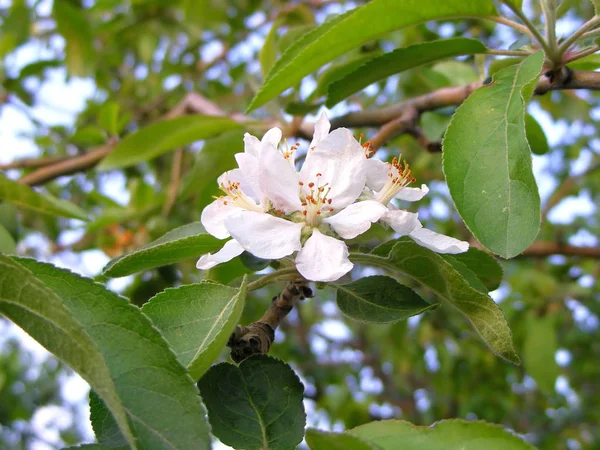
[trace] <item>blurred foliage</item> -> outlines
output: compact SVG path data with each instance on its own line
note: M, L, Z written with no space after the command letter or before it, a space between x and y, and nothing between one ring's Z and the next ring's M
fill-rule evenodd
M407 322L366 326L342 316L327 288L295 309L279 331L271 354L291 363L303 380L310 426L351 428L374 419L401 418L420 425L451 417L486 420L506 425L542 449L596 449L600 444L600 265L597 258L555 255L550 257L519 257L502 263L506 275L496 297L510 324L523 365L514 367L493 355L456 312L442 307ZM0 3L0 119L9 127L15 114L33 126L22 138L33 146L36 157L69 158L115 142L164 117L190 93L199 93L227 113L243 113L266 72L288 46L316 24L361 2L246 0L223 2L212 0L90 1L66 0ZM203 208L217 192L216 176L235 165L232 155L241 149L241 132L233 131L185 146L178 163L173 151L130 167L104 172L93 170L59 178L44 185L47 193L76 204L93 216L90 222L53 218L0 205L0 223L17 243L19 253L42 259L59 258L82 272L89 258L104 261L139 248L177 227L198 220ZM600 199L599 96L591 91L557 91L533 99L528 120L542 199L555 207L546 212L538 240L576 245L598 245ZM513 31L491 22L464 20L421 25L389 34L342 57L255 113L246 130L261 136L272 120L295 121L286 111L301 115L316 110L311 93L323 88L346 65L368 60L381 52L445 37L472 37L498 48L507 48L519 38ZM16 342L6 341L0 354L0 445L28 447L27 428L14 425L29 422L37 409L49 404L63 404L57 392L63 367L51 358L41 365L36 377L27 376L30 364ZM498 61L487 55L484 68L472 57L435 63L380 81L338 105L329 115L388 105L437 89L483 79L498 69ZM435 231L466 239L470 237L455 213L444 182L440 154L425 152L411 136L396 137L381 151L384 156L402 151L418 180L434 188L419 205L420 218ZM139 306L167 287L199 281L202 276L193 259L140 273L123 283L123 293ZM211 270L205 277L234 285L256 262L235 260ZM272 287L251 294L240 323L258 320L278 290ZM443 133L454 107L422 115L420 124L428 138L438 140ZM566 24L579 23L593 15L591 1L572 2L563 19ZM55 120L46 110L80 103L85 98L84 107L69 121ZM389 232L376 227L354 241L354 248L370 248ZM435 298L408 278L400 280L429 302ZM33 173L37 168L27 167L6 172L13 179ZM71 98L61 98L51 90L66 81ZM530 2L531 18L540 16L539 2ZM374 135L375 129L354 129L355 134ZM88 95L78 82L91 87ZM65 434L64 443L76 442Z

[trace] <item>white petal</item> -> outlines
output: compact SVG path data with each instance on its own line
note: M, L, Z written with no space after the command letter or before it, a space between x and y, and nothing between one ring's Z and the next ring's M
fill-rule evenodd
M273 204L276 209L282 210L287 214L300 210L301 206L299 195L300 189L298 182L298 174L295 169L284 157L281 152L271 146L265 146L262 150L261 157L259 161L259 182L261 190Z
M244 138L245 148L244 152L258 158L260 155L261 143L259 139L249 133L245 133Z
M352 204L333 216L324 219L323 222L328 223L332 227L335 232L345 239L351 239L365 232L370 228L371 224L378 221L383 215L387 213L387 208L379 202L372 200L367 200Z
M280 128L274 127L267 131L263 137L261 142L263 149L267 145L271 146L277 149L280 142L282 138L282 132Z
M453 254L466 252L468 250L469 246L468 242L458 240L454 238L432 231L421 226L410 233L410 237L420 245L430 249L438 253L446 253Z
M403 236L409 234L417 227L421 226L418 220L418 214L409 212L404 210L394 209L388 209L388 210L381 219L383 221L389 224L393 230Z
M300 237L304 223L296 223L264 213L241 210L227 218L225 225L232 237L240 243L245 250L260 258L269 259L279 259L301 249Z
M309 154L312 148L317 146L321 140L323 140L328 134L330 130L331 126L329 121L325 113L323 112L318 119L315 124L315 128L312 141L309 147Z
M225 226L225 219L231 214L236 212L241 209L228 202L225 206L226 197L216 200L204 208L201 215L201 221L207 232L216 237L222 239L229 237L230 235Z
M296 266L301 275L305 278L312 281L321 281L325 282L337 280L351 270L353 265L348 258L348 249L345 243L341 241L323 234L315 229L312 234L296 257Z
M365 164L366 160L362 146L355 140L350 131L344 128L335 130L319 143L318 147L312 152L311 157L306 160L300 172L300 179L306 187L310 182L319 183L322 187L326 182L331 189L329 196L332 200L332 208L340 210L352 203L360 196L364 188L366 176L365 171ZM321 174L318 180L316 174Z
M367 186L375 191L380 191L388 180L388 175L390 171L389 164L375 158L372 158L365 161L366 181Z
M240 169L233 169L222 174L217 180L217 184L227 186L229 182L234 183L239 183L239 187L246 195L250 197L256 201L259 201L258 193L255 192L252 186L248 181L244 175L243 171Z
M238 242L233 239L226 242L220 250L214 254L209 253L200 257L196 265L197 268L203 270L207 270L221 263L227 262L243 253L244 249Z
M403 188L396 194L395 198L406 201L411 201L411 202L420 200L429 192L429 188L423 183L420 188Z
M242 172L245 183L251 187L252 193L246 193L263 205L265 202L265 197L260 188L259 181L259 158L247 153L237 153L235 157L241 172ZM243 190L245 184L241 186Z

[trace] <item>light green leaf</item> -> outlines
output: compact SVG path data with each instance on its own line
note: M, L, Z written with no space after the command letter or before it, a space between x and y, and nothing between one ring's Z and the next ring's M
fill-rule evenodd
M5 227L0 224L0 252L7 254L12 254L16 253L16 244L12 236Z
M167 120L163 120L134 132L121 141L117 146L98 166L98 170L109 170L127 167L149 160L174 149L204 139L215 136L224 132L241 127L239 123L227 117L192 115Z
M93 46L93 32L83 9L75 6L73 3L62 1L55 1L53 8L53 16L56 22L57 31L64 37L66 45L66 62L68 71L70 75L83 77L89 75L92 71L94 65L95 53Z
M487 423L482 421L470 421L454 419L440 421L430 427L422 426L416 426L408 422L399 420L386 420L369 423L350 430L347 433L377 446L378 449L385 450L506 450L535 450L535 448L499 425Z
M143 306L142 310L152 321L172 348L182 365L186 366L193 379L199 379L215 361L225 346L239 319L244 308L246 292L246 283L245 279L239 289L210 282L186 285L164 291L158 294Z
M525 124L526 134L527 140L530 146L533 153L540 155L546 154L550 149L548 141L546 136L541 126L532 115L526 113L525 120Z
M486 0L449 0L442 2L435 0L407 0L400 2L396 0L374 0L331 21L325 23L305 36L296 44L290 47L275 65L264 84L251 103L249 110L257 108L300 81L303 77L348 51L388 32L433 20L469 16L487 16L496 14L493 2Z
M600 53L595 53L578 59L568 63L568 67L574 70L597 70L600 66Z
M422 299L413 291L392 278L385 276L371 276L360 279L344 285L336 284L337 292L336 300L339 308L347 316L357 321L379 323L389 323L399 321L437 307L437 304L429 304Z
M494 353L510 362L518 364L519 359L513 347L511 331L502 312L498 306L489 296L473 287L453 265L436 253L418 245L409 238L405 237L394 241L390 241L375 248L371 254L367 255L359 254L351 255L355 261L395 270L399 270L421 283L448 301L464 315Z
M92 387L104 401L129 444L134 448L162 449L166 448L209 448L208 430L201 401L191 379L152 324L138 309L122 298L89 279L83 278L66 270L32 260L19 258L11 259L0 255L0 310L49 350L76 370Z
M365 442L358 437L347 434L343 434L323 431L309 428L306 432L306 442L311 450L374 450L378 449L374 446Z
M531 151L525 134L525 107L532 94L544 60L543 52L537 52L518 64L499 71L491 83L478 89L457 109L445 135L443 146L443 165L450 193L462 218L469 229L486 248L506 258L516 256L528 247L537 235L540 223L540 198L532 170Z
M526 335L523 350L523 361L526 370L535 381L541 391L549 395L554 395L556 379L560 374L560 369L556 362L555 357L558 347L557 342L555 318L550 314L543 316L538 316L531 312L526 319Z
M445 259L453 259L465 265L481 280L487 291L491 291L497 289L500 285L503 275L503 271L502 267L494 257L489 254L471 246L468 251L464 253L449 255L440 255Z
M275 20L267 36L259 53L259 59L261 67L261 72L264 79L268 73L275 63L277 58L277 30L281 24L281 20Z
M69 139L69 141L75 144L86 146L99 145L105 143L107 139L106 133L103 130L96 126L88 126L77 129L75 132Z
M46 194L42 194L37 192L28 186L9 179L0 173L0 200L10 203L18 207L32 210L39 213L62 217L67 217L82 220L87 220L87 213L72 203Z
M200 256L218 249L222 246L223 242L205 233L204 228L200 222L193 222L170 231L155 241L130 253L111 260L103 269L103 274L109 277L116 278L132 274L144 270L174 263L180 260Z
M390 76L415 67L445 58L478 53L484 53L488 50L479 40L466 38L455 38L451 39L434 41L414 45L404 48L400 48L369 61L351 73L331 84L326 103L327 107L332 107L339 102L373 83L384 79Z
M120 107L118 103L114 102L108 102L102 106L98 113L98 125L110 133L110 134L115 136L118 135L119 129L119 113Z
M99 443L108 447L117 447L126 446L127 443L116 421L100 397L91 389L89 394L90 416L90 421L96 438Z
M288 365L281 361L265 355L257 355L244 360L239 366L223 363L211 367L198 384L208 410L208 414L213 434L225 444L235 448L252 449L294 449L303 439L306 418L302 401L304 388L298 377Z

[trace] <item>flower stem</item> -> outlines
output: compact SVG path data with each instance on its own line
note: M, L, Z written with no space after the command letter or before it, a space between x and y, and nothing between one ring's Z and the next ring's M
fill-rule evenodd
M297 271L295 267L291 267L278 270L263 276L247 285L247 290L250 291L256 290L264 287L272 283L277 281L282 278L288 277L292 275L296 275L301 278Z

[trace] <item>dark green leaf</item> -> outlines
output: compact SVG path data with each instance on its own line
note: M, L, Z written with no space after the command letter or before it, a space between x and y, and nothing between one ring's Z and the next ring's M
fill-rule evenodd
M454 420L443 420L430 427L422 426L416 426L408 422L399 420L385 420L366 424L347 431L352 435L377 446L380 450L498 450L536 450L532 446L506 430L502 426L481 421Z
M496 14L492 1L482 0L475 1L453 0L442 2L435 0L411 0L399 2L395 0L374 0L361 7L325 23L305 36L296 44L291 46L274 66L263 86L251 103L249 110L257 108L300 81L303 77L348 51L391 31L432 20L451 18L463 16L486 16Z
M496 74L491 84L479 88L457 109L445 135L443 147L444 170L451 195L464 222L481 243L491 251L507 258L516 256L528 247L537 235L540 223L540 198L532 170L531 152L525 133L525 107L532 94L545 57L541 51L526 58L521 64L505 68Z
M165 290L154 297L142 307L142 312L149 317L165 338L181 363L186 367L193 379L199 379L219 356L239 320L245 304L246 286L245 280L239 289L226 286L211 282L187 285Z
M0 200L10 203L18 207L28 209L40 213L63 217L68 217L83 220L87 220L87 213L72 203L65 200L59 199L46 194L38 193L28 186L14 181L0 173Z
M306 442L311 450L376 450L376 447L369 444L357 437L347 434L342 434L323 431L309 428L306 433Z
M109 262L103 270L103 274L109 277L118 278L148 269L174 263L180 260L200 256L218 249L222 246L224 242L206 234L201 222L194 222L172 230L153 242L130 253L116 258Z
M304 388L298 377L290 367L282 361L263 355L257 355L244 360L239 366L223 363L211 367L198 384L208 410L209 419L214 435L229 446L251 450L256 449L294 449L303 440L305 421L305 414L302 401Z
M104 159L98 167L101 171L128 167L149 160L174 149L204 139L215 136L224 132L241 127L239 123L227 117L192 115L167 120L163 120L141 129L134 133L130 134L118 144L116 148Z
M544 316L538 316L533 313L528 315L526 322L526 335L523 350L523 361L526 370L536 382L540 390L549 395L555 394L555 385L557 377L561 374L555 359L556 352L558 348L557 341L557 333L555 319L550 313Z
M96 438L99 443L108 447L117 447L126 446L127 443L116 421L100 397L91 389L89 394L90 414L90 419Z
M57 31L64 37L66 44L66 62L69 74L75 76L85 76L91 73L94 63L95 52L93 46L93 32L88 22L83 9L73 5L73 3L64 1L56 1L53 7L53 15L56 22Z
M392 278L384 276L373 276L360 279L344 285L336 285L337 291L337 305L343 313L352 319L364 322L387 323L399 321L437 307L437 304L429 304L422 299L413 291Z
M91 280L80 277L66 270L32 260L17 258L13 260L0 255L0 310L50 351L67 363L82 376L103 399L127 441L134 448L209 448L208 430L201 401L191 379L149 320L135 306Z
M435 252L418 245L409 238L405 237L398 240L385 243L373 250L372 255L357 255L353 258L358 262L363 262L401 271L423 284L447 300L462 313L466 316L479 334L495 354L513 363L518 364L519 359L513 347L511 331L501 310L492 299L472 286L455 267Z
M445 58L478 53L484 53L488 50L479 40L466 38L454 38L452 39L433 41L398 49L369 61L344 77L331 84L326 103L327 107L332 107L339 102L373 83L400 72L425 64Z
M550 149L546 136L542 128L535 118L529 114L526 114L525 118L525 122L526 136L530 146L533 153L540 155L546 154Z
M462 263L470 269L483 282L488 292L497 289L500 285L503 275L503 271L502 267L494 257L489 254L471 246L468 251L464 253L449 255L441 255L446 259L451 258Z

